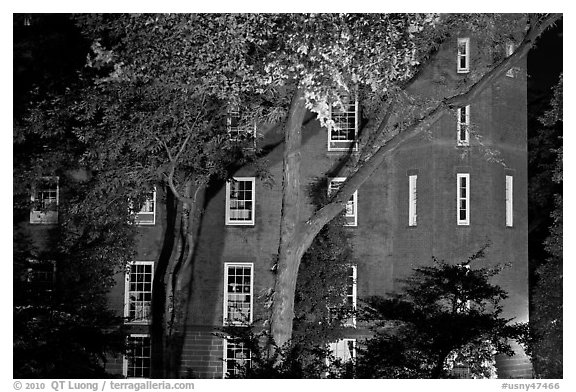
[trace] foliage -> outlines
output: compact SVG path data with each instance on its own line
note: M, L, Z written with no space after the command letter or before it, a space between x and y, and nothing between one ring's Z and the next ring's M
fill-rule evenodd
M126 195L117 194L118 200L112 204L105 203L94 190L101 184L101 177L83 167L79 160L85 149L71 131L73 119L65 109L67 102L62 96L78 84L77 67L80 62L69 59L79 55L83 58L82 48L87 48L67 17L35 15L30 31L15 30L15 59L30 58L37 61L18 60L14 78L19 86L29 84L29 90L22 88L15 112L14 151L14 376L23 378L105 377L103 362L107 352L122 353L123 346L118 327L120 320L109 311L106 295L113 283L112 274L123 270L125 263L132 258L132 229L127 223ZM30 196L36 183L44 176L58 176L60 202L58 208L58 224L34 229L27 224L31 205ZM66 57L67 66L61 67L63 58L46 56L45 49L62 47L72 43L68 49L75 49L74 55ZM26 81L20 80L31 74L32 78Z
M499 272L501 268L472 268L471 263L476 262L485 256L483 248L463 263L451 264L434 259L433 265L414 268L413 274L403 281L405 285L402 292L388 297L372 297L367 299L363 318L373 323L372 329L375 335L366 341L365 347L361 348L356 371L360 378L442 378L451 376L449 370L456 365L468 365L473 377L490 377L494 375L492 355L496 353L512 354L507 339L518 338L521 328L517 325L509 325L509 320L501 318L502 307L499 303L508 296L500 287L489 283L490 278Z
M121 203L117 206L102 206L100 200L92 199L84 193L92 187L85 184L70 183L59 190L70 198L59 205L59 225L50 229L47 237L51 247L34 246L29 233L21 226L15 226L15 243L18 250L14 255L14 375L20 378L46 378L107 377L103 367L106 353L122 353L124 348L119 327L121 320L108 307L107 293L114 284L113 275L122 271L127 262L133 259L132 228L126 224L125 215L119 212L127 205ZM35 276L38 272L42 277L38 285ZM66 184L64 176L60 184Z
M537 283L534 289L533 303L534 309L531 318L531 324L534 335L531 349L536 373L539 377L548 378L562 378L563 372L563 360L562 356L563 338L563 300L562 296L563 278L563 248L562 244L563 234L562 194L556 194L554 200L555 209L551 212L552 222L549 235L544 244L549 257L537 270ZM551 108L547 111L541 119L542 125L546 127L543 132L549 131L555 127L562 128L563 79L561 75L558 85L554 89L554 95L550 104ZM553 151L556 156L553 181L562 185L563 172L562 157L562 147Z
M326 225L316 237L311 245L303 256L298 276L295 300L294 339L301 345L312 347L322 347L341 338L346 329L345 325L354 315L354 311L346 301L349 269L354 263L352 245L349 238L350 234L343 228L345 221L343 217L339 216ZM320 178L308 188L312 202L318 209L328 202L327 183L325 178Z
M102 209L111 205L117 207L117 219L126 221L126 209L122 210L128 197L137 198L154 184L165 184L185 207L195 200L193 189L202 189L213 177L228 178L238 166L250 161L258 152L231 140L226 133L226 117L230 108L240 107L244 125L256 122L286 122L289 104L302 88L306 107L316 113L323 124L327 124L329 107L341 104L343 96L358 88L367 106L376 110L382 102L400 102L401 91L450 30L464 28L486 33L485 40L501 43L507 32L519 31L518 26L501 15L450 15L442 16L422 14L220 14L76 15L77 24L92 44L87 66L69 88L48 93L40 91L31 111L27 112L27 126L15 133L15 143L24 153L26 144L32 142L37 152L19 178L31 178L78 168L89 168L90 186L70 209L71 213L89 213L88 206ZM120 225L105 226L104 237L97 236L99 227L88 220L71 216L65 225L63 255L72 254L65 249L85 249L77 244L111 246L114 230L119 229L119 244L129 245L129 230ZM182 224L187 245L179 248L191 255L194 235ZM504 33L497 37L492 34L493 26L503 26ZM182 222L194 215L184 207ZM401 115L394 132L407 123ZM382 119L383 113L377 112L371 118ZM473 83L481 73L469 75ZM114 259L125 260L122 251ZM105 253L93 252L96 259Z

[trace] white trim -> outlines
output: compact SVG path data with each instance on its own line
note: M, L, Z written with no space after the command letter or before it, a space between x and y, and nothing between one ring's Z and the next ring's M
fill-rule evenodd
M340 339L335 342L329 343L329 349L333 356L342 360L342 362L347 362L356 358L356 339L352 338L343 338L345 339ZM350 350L349 346L349 342L352 342L352 350ZM345 353L343 355L339 353Z
M30 197L32 203L36 203L36 196L38 189L38 183L40 182L55 183L56 187L55 186L56 196L55 194L56 209L44 211L38 210L33 209L34 205L30 210L30 215L29 224L57 224L58 222L59 189L59 176L53 176L51 177L41 177L33 187ZM48 190L53 190L53 188L49 188Z
M252 133L252 139L255 147L257 132L256 122L253 123L251 132L248 128L244 129L240 127L236 126L234 130L232 128L232 120L233 116L238 118L238 123L240 120L240 110L238 106L234 106L228 108L226 119L226 127L230 142L239 142L243 141L243 138L239 136L242 133L248 134ZM233 131L237 135L233 136Z
M129 378L128 375L128 356L124 354L123 359L123 374L125 378ZM126 338L127 338L127 342L130 338L136 338L141 337L145 338L146 337L150 338L150 334L134 333L133 334L129 334ZM150 356L150 371L151 369L151 354ZM134 377L130 377L130 379L139 379ZM151 342L150 340L150 344L151 346Z
M223 372L223 379L226 379L228 364L228 338L224 338L223 341L223 364L222 368ZM251 351L248 347L247 349L248 353L248 357L244 359L245 361L249 363L249 368L252 360L251 355Z
M250 214L250 219L240 220L232 219L231 215L231 185L232 181L228 181L226 184L225 217L225 225L238 225L242 226L255 224L255 177L233 177L233 180L237 182L251 182L251 200L241 200L244 202L249 201L251 204L251 208L249 209L238 210L238 212L246 213Z
M153 191L151 191L152 195L152 199L153 213L141 211L145 208L145 203L142 207L140 211L135 213L134 218L134 223L137 225L155 225L156 221L157 202L156 193L156 186ZM146 196L146 201L150 200ZM145 217L147 219L141 219ZM152 217L152 219L149 218Z
M470 70L470 39L467 37L463 38L457 38L457 73L468 73ZM464 44L464 53L460 52L461 44ZM464 58L464 67L461 66L461 59Z
M506 175L505 186L505 194L506 216L506 227L513 227L513 175Z
M456 200L457 224L460 225L470 225L470 177L469 173L457 173L457 196ZM464 209L465 215L464 219L461 219L461 203L464 202ZM465 187L462 187L462 182L463 178L465 181ZM464 195L461 193L465 193Z
M358 202L358 189L353 194L351 198L347 203L345 210L344 217L347 222L343 226L350 227L357 227L358 223L357 224L358 216L357 210ZM342 183L346 181L347 177L336 177L332 178L328 178L328 187L327 194L329 198L331 196L332 192L337 191L340 187ZM349 208L351 203L352 203L351 208ZM349 209L353 210L350 213ZM340 185L334 186L338 183Z
M417 175L409 175L409 196L408 219L408 226L417 226Z
M357 308L357 265L350 265L346 268L352 268L352 280L353 278L352 287L352 310L355 312ZM346 322L343 326L347 326L356 328L356 318L354 314L351 318L351 323ZM348 280L349 274L347 269L346 296L346 301L348 304Z
M154 261L131 261L126 271L125 277L124 300L124 316L127 324L151 324L151 315L149 312L147 316L148 317L133 321L129 320L130 314L130 278L132 271L132 267L136 265L150 265L151 267L150 293L152 296L152 290L154 279ZM148 311L151 312L151 303Z
M469 141L470 119L470 105L466 105L457 109L457 146L469 146ZM461 132L464 125L464 134L465 138L461 140ZM464 109L464 122L462 122L462 109Z
M352 151L358 151L358 140L359 118L359 107L358 96L359 95L355 94L354 103L354 140L346 139L344 140L332 139L332 131L334 126L330 124L328 127L327 138L327 148L329 152L349 151L352 145ZM330 119L333 120L333 115L336 113L330 105ZM338 113L342 114L351 114L352 112L348 110ZM343 145L339 148L338 145Z
M516 46L514 42L510 41L509 41L507 42L506 43L506 57L507 57L511 56L514 52ZM506 73L506 77L514 78L515 76L516 67L511 67Z
M229 300L228 286L229 268L234 267L250 267L250 290L249 294L250 298L249 311L248 323L252 325L253 319L253 313L254 309L253 305L254 297L254 263L248 262L224 262L224 273L223 296L223 325L239 325L241 326L246 324L241 320L228 320L228 298Z

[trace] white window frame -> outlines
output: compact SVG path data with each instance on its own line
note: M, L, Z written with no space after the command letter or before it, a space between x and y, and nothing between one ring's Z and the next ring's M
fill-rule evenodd
M349 265L347 268L346 296L346 301L347 305L352 305L352 311L356 312L357 306L357 265ZM347 326L356 328L356 318L354 314L352 317L344 323L344 326ZM349 278L350 280L350 275L348 269L352 269L352 284L350 285ZM352 289L350 293L350 291L350 287Z
M255 145L256 137L256 125L254 122L250 128L250 126L246 127L232 126L233 118L238 118L237 123L241 119L239 106L230 106L226 118L226 127L230 142L242 142L246 139L241 136L243 134L248 135Z
M456 197L457 204L456 208L457 216L457 224L466 226L470 224L470 177L469 173L458 173L457 176L457 199ZM462 195L462 179L465 179L466 184L465 191L465 195ZM461 220L462 202L464 202L465 208L464 207L465 214L465 218Z
M154 278L154 261L134 261L129 264L129 267L126 272L125 281L124 310L124 316L127 324L150 324L151 320L151 312L152 290ZM137 266L150 266L151 273L150 274L150 291L138 290L134 291L130 290L131 276L134 271L133 268ZM142 303L140 306L140 313L146 315L139 318L131 318L130 311L133 302L138 302ZM141 294L145 294L149 293L150 300L148 301L141 300L135 301L130 300L131 293ZM145 304L149 302L149 305Z
M469 146L470 132L470 104L462 107L457 108L457 146ZM462 131L464 131L464 139L461 139ZM464 116L461 114L464 109ZM464 117L464 121L462 121L462 117Z
M408 226L417 226L417 176L418 175L414 174L409 176L409 196L408 217Z
M225 216L225 224L234 226L238 225L242 226L249 225L255 225L255 177L233 177L233 180L226 183L226 193ZM251 182L251 200L246 199L240 201L236 201L236 203L246 203L247 201L251 203L251 209L235 210L231 208L233 203L232 202L236 200L231 197L232 185L232 181L241 182ZM240 220L238 219L234 219L232 211L249 211L251 214L251 219Z
M514 42L510 41L509 40L506 44L506 57L507 57L511 56L514 52L516 46ZM509 77L514 78L515 76L516 67L512 67L506 72L506 76Z
M129 359L127 355L124 355L123 360L123 373L124 377L132 379L140 379L151 378L149 377L129 377L128 375ZM148 338L150 343L149 347L150 353L149 361L150 359L149 373L151 370L151 340L150 334L130 334L126 337L128 342L131 338Z
M327 137L328 151L332 152L349 151L351 146L353 151L358 151L358 139L359 117L359 108L358 95L354 93L354 111L350 110L342 110L338 107L330 106L330 116L331 122L328 127L328 133ZM341 131L335 125L334 117L338 116L349 117L353 115L354 117L354 139L347 139L333 138L333 131L337 132ZM348 95L345 99L350 99Z
M55 176L56 177L42 177L34 186L31 193L31 201L33 205L30 211L30 224L57 224L58 222L59 189L59 177ZM35 210L34 205L37 201L37 196L38 192L55 192L55 210ZM56 188L41 189L39 190L38 188L42 182L54 184ZM44 198L38 202L43 203Z
M246 347L244 342L240 341L234 342L233 339L227 338L223 338L223 362L224 360L223 369L223 379L227 378L228 375L236 375L236 371L235 366L231 368L234 369L232 373L229 374L228 369L229 361L234 363L242 361L246 362L239 365L247 365L248 369L251 365L251 350L247 347ZM228 345L240 345L244 347L242 347L237 350L241 352L245 350L247 353L246 357L240 358L228 358Z
M344 226L349 227L357 227L358 223L357 224L358 215L357 211L358 205L358 190L356 190L349 201L347 203L344 214L345 222ZM347 177L336 177L328 179L328 198L334 193L332 192L337 192L341 185L346 181Z
M513 227L513 175L506 175L505 184L505 194L506 216L506 227Z
M245 326L246 322L252 325L253 319L253 313L254 309L253 305L254 297L254 264L245 262L225 262L224 267L223 301L223 325L234 325ZM249 313L247 319L243 320L229 319L229 304L231 295L239 295L232 292L229 292L229 285L228 281L229 275L229 270L234 267L250 268L250 290L248 294L249 296ZM245 295L243 292L241 295Z
M146 194L151 193L152 197L146 196L145 200L139 212L134 212L134 223L137 225L155 225L156 221L157 200L156 197L156 187L151 191ZM131 209L133 204L132 199L129 204ZM152 209L152 212L148 211L151 205Z
M470 39L467 37L463 38L457 38L457 73L468 73L470 70ZM462 53L460 49L461 48L461 44L465 44L464 48L465 53ZM463 57L465 65L463 68L461 65L462 61L461 60Z
M342 360L343 363L347 362L356 358L356 339L352 338L343 338L345 339L340 339L335 342L329 343L329 349L333 356ZM339 354L342 352L346 352L349 354L343 355ZM350 351L350 346L353 348Z

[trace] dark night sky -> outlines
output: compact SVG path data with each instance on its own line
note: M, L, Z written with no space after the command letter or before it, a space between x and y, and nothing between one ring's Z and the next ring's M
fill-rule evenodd
M563 46L563 30L562 21L553 28L545 32L538 42L536 48L532 49L528 57L528 87L530 98L534 99L541 98L541 94L548 94L549 90L557 83L560 72L562 72Z

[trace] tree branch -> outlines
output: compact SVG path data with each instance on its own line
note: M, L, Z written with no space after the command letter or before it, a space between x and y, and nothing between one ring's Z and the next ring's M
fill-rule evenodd
M167 152L170 162L170 168L169 173L167 177L167 181L170 188L176 198L183 203L192 204L195 202L196 197L192 198L186 197L180 194L177 189L174 183L173 178L178 161L183 153L187 144L191 138L194 130L201 116L202 112L200 111L196 117L192 125L188 129L188 133L179 150L175 157L173 159L168 147L165 142L162 142ZM203 106L205 101L206 95L203 93L200 105L201 108Z
M423 116L414 120L402 131L395 134L384 144L380 147L360 165L355 166L351 174L338 190L331 202L315 212L309 220L304 223L302 230L298 230L298 234L301 245L299 250L302 254L310 245L316 234L345 207L346 203L357 189L361 186L384 161L384 159L397 149L401 144L418 135L425 129L430 127L452 108L466 103L478 96L494 81L505 74L509 68L526 55L534 45L536 39L548 28L561 18L562 14L548 14L543 20L535 25L532 21L523 41L513 54L499 62L489 71L485 74L465 92L443 100L437 106L430 110Z

